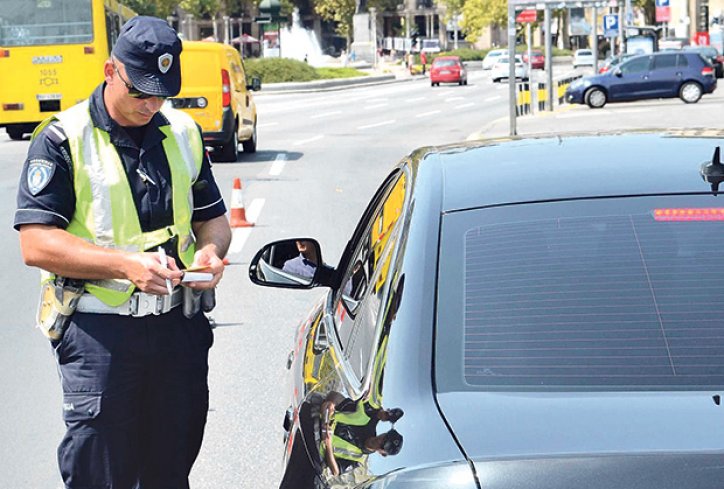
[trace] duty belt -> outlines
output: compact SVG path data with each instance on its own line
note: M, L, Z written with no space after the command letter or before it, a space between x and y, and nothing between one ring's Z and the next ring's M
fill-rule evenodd
M183 295L183 288L178 288L174 290L172 295L157 295L140 292L136 292L132 294L129 300L119 306L109 306L91 294L85 293L79 300L76 311L78 312L100 314L116 314L125 316L142 317L149 315L160 315L168 312L182 303Z

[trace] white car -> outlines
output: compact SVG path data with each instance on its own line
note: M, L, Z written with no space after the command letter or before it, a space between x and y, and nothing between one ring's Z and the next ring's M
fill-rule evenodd
M593 66L594 62L594 58L592 50L588 49L579 49L574 52L573 63L573 67L576 68L582 66Z
M497 60L503 55L507 54L507 49L494 49L489 51L485 57L482 62L482 66L483 70L487 70L491 69Z
M498 58L498 59L492 68L491 76L494 83L499 81L502 79L509 79L509 56L506 54ZM515 55L515 75L516 79L520 79L526 82L529 78L528 69L528 65L524 63L521 55Z

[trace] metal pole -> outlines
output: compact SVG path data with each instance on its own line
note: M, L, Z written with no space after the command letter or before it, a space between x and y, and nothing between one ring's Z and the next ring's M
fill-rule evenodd
M531 22L526 22L526 37L527 45L528 67L528 76L530 81L532 74L532 31Z
M509 134L514 137L517 133L516 120L516 90L515 67L515 43L516 39L515 10L512 0L508 0L508 49L509 71L509 111L510 129Z
M221 18L223 19L224 35L224 41L223 39L224 44L230 44L231 42L231 32L230 17L226 15L225 15Z
M597 32L598 22L598 7L594 5L593 10L593 45L594 75L598 74L598 61L599 57L598 46L598 36Z
M546 4L544 13L545 35L545 69L547 78L546 82L547 98L546 107L548 111L553 111L553 87L552 52L551 20L551 11L550 6Z
M618 53L620 57L624 52L624 31L623 27L624 17L624 4L623 0L619 0L620 2L618 8L618 15L619 37L619 49Z

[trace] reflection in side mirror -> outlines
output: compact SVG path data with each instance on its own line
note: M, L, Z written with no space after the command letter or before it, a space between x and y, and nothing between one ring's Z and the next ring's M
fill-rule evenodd
M330 268L323 265L320 246L316 240L308 238L298 238L274 242L266 245L256 254L249 267L249 274L251 281L259 285L290 288L311 288L317 285L327 285Z

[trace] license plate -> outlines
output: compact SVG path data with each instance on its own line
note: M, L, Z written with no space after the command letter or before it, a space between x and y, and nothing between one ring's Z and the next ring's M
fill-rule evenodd
M443 70L439 72L441 73L439 74L444 75L452 73L448 70Z
M62 94L55 93L52 93L48 94L37 94L36 97L38 101L60 100L62 99Z

